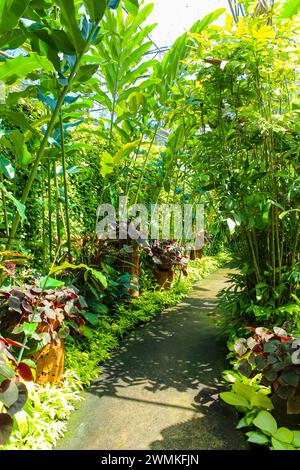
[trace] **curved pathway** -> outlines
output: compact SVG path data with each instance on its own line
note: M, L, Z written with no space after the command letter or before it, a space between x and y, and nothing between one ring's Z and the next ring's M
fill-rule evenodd
M68 431L58 445L58 449L145 450L177 450L248 449L243 434L235 429L236 418L231 410L217 399L217 393L222 389L221 374L226 365L225 359L226 351L224 344L217 339L217 329L214 323L216 296L219 290L225 286L225 279L228 269L221 269L195 285L194 289L184 301L176 307L167 310L158 318L134 331L124 342L122 346L101 369L103 373L86 394L86 399L73 414L68 423Z

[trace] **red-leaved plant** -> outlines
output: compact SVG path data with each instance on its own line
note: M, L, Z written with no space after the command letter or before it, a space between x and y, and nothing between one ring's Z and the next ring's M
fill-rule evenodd
M79 333L84 335L86 322L84 316L86 315L88 319L94 314L87 312L87 304L84 298L78 294L78 290L74 286L62 287L42 290L36 282L34 285L12 286L0 290L0 329L7 336L14 338L26 338L34 341L41 347L49 343L59 344L61 339L66 338L70 331L70 327Z
M300 413L300 338L290 335L282 328L278 327L274 327L272 331L262 327L258 328L252 328L248 327L254 334L248 338L241 338L236 341L234 348L239 360L238 368L242 374L251 377L261 372L263 378L261 382L265 385L271 385L274 393L282 399L287 401L287 414L296 414Z
M22 409L26 402L28 395L26 386L20 379L27 381L33 380L32 372L28 364L24 362L18 363L13 353L12 348L24 348L25 346L8 338L4 338L0 335L0 445L5 444L9 438L12 432L14 423L14 415Z

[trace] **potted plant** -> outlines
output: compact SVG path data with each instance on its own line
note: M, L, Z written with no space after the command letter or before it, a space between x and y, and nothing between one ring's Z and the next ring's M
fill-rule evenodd
M35 381L40 384L55 383L60 381L64 372L64 339L69 335L70 327L83 335L86 322L84 316L88 314L86 311L87 305L83 297L78 294L78 290L73 286L64 286L62 282L52 279L54 283L59 284L59 287L51 288L41 288L38 281L20 286L9 286L0 290L0 321L1 331L14 340L21 340L27 348L22 347L18 361L19 363L25 353L27 359L33 359L36 365L36 374Z
M258 373L262 373L262 384L267 385L271 385L274 397L284 401L287 414L300 414L300 338L290 335L282 328L278 327L274 327L272 331L262 327L256 328L248 328L254 334L247 339L243 338L238 339L235 343L235 350L239 356L238 368L241 373L249 377Z
M169 288L173 280L176 268L186 276L187 274L187 270L188 258L185 256L183 247L173 240L160 241L158 240L152 240L150 243L144 244L144 249L148 256L150 256L155 266L154 273L158 284L160 288Z

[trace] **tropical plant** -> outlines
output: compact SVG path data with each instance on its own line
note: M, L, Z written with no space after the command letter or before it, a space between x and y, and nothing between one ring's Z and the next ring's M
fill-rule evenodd
M187 269L188 259L185 255L185 248L173 240L167 240L163 241L155 240L151 240L150 242L146 241L143 243L143 247L148 256L150 256L154 264L158 265L167 265L171 269L178 267L183 274L187 276Z
M260 384L260 374L250 380L236 372L230 371L224 371L224 377L226 381L230 383L231 391L221 392L219 397L228 404L235 407L239 413L245 414L237 424L237 429L245 429L248 442L252 444L269 446L271 450L299 450L300 446L300 431L296 430L293 431L285 427L278 426L276 420L270 411L274 409L273 403L268 396L271 392L270 387L265 387Z
M234 347L239 359L237 367L241 373L249 377L261 373L262 375L262 384L271 385L273 393L282 399L287 401L287 414L296 414L300 413L300 389L299 385L300 367L299 369L300 361L299 354L300 338L290 335L282 328L278 327L274 327L272 332L265 328L248 328L255 333L247 339L241 338L236 340Z
M23 407L26 403L28 394L27 389L23 382L20 381L20 378L26 381L31 381L33 377L29 365L24 362L17 362L11 350L12 346L13 348L22 348L25 346L8 338L4 338L0 335L0 445L3 445L9 438L12 432L15 421L14 415L24 408Z
M1 330L13 338L22 338L24 344L30 347L33 351L38 350L49 343L60 344L60 339L66 338L69 334L70 328L80 334L87 334L89 328L86 326L86 322L90 324L96 324L98 320L97 315L89 312L84 298L78 294L78 290L73 286L65 287L63 283L54 279L47 278L48 287L51 283L60 287L51 288L39 287L39 282L29 285L24 284L22 287L15 286L11 286L0 291L1 307L0 320ZM18 360L20 363L24 348L22 348Z

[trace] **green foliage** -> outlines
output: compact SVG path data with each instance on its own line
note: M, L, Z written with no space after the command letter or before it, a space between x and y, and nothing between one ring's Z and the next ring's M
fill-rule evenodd
M49 279L46 278L42 287L38 287L38 283L28 284L23 284L22 287L14 286L10 286L0 290L1 314L0 312L1 331L15 340L20 342L24 341L26 348L35 351L40 349L49 343L60 344L60 339L64 339L69 334L70 329L84 335L87 331L86 321L93 325L96 321L95 316L87 311L87 304L84 298L78 294L78 290L73 286L60 286L53 289L45 289ZM17 362L21 360L24 349L23 346ZM50 280L52 286L55 280Z
M68 371L65 374L65 379L59 387L52 385L41 386L31 383L27 384L29 396L27 404L22 411L18 411L15 416L16 421L16 425L8 443L4 446L0 444L0 450L51 450L56 444L59 438L62 437L66 429L66 420L74 409L74 405L83 398L80 393L82 387L78 378L74 372Z
M237 429L246 428L246 435L250 443L269 446L273 450L299 450L300 446L300 442L299 438L300 434L297 430L293 431L285 427L279 427L275 419L270 412L274 407L271 400L267 395L271 393L270 387L265 387L260 384L261 376L257 375L251 379L241 376L237 371L224 371L224 378L231 383L231 391L221 393L220 398L227 403L235 407L238 411L244 415L237 425Z
M263 382L268 385L272 385L272 391L282 399L287 401L287 414L296 414L300 412L299 388L300 362L299 352L300 338L289 335L283 328L275 327L272 332L265 328L259 328L253 329L255 334L247 339L243 338L236 340L234 348L238 356L238 361L236 365L243 375L252 376L261 373Z

